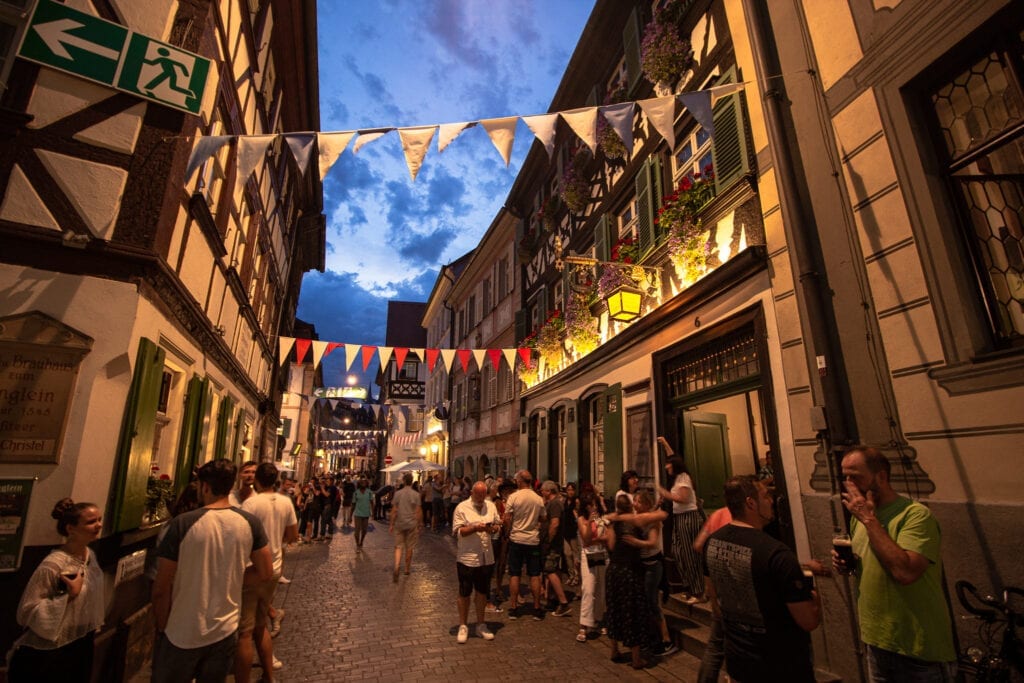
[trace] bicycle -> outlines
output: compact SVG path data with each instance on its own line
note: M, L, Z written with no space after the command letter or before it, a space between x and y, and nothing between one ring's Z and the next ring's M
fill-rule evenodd
M972 583L961 579L954 584L958 600L971 615L962 618L979 620L978 635L984 647L972 646L965 649L958 659L959 671L963 674L971 674L973 681L1001 683L1017 680L1024 680L1024 644L1017 634L1017 627L1024 624L1024 614L1012 607L1015 596L1024 605L1024 589L1006 586L1001 599L991 595L981 595ZM1001 641L996 649L996 641L1001 630Z

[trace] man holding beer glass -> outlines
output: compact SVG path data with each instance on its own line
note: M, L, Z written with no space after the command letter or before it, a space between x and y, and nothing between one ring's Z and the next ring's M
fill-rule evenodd
M865 642L870 679L876 683L887 681L954 681L956 654L943 591L939 525L926 507L896 493L890 484L890 462L878 449L856 445L848 450L841 461L844 480L843 505L851 514L849 537L837 535L832 555L834 571L854 575L858 584L857 606L860 618L861 639Z

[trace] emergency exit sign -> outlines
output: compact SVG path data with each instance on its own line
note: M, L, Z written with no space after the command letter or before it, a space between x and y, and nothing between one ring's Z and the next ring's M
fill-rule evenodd
M210 60L113 23L50 0L40 0L29 25L19 52L19 57L167 106L198 115L210 67Z

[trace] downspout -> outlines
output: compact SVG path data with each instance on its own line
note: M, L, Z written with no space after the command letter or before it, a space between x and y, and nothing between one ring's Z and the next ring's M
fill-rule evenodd
M446 370L446 398L448 407L447 434L448 473L449 477L454 470L453 433L454 406L452 402L453 394L453 383L450 370ZM455 349L455 309L450 305L447 296L443 300L443 305L449 314L449 349ZM441 274L450 284L449 295L455 284L455 277L451 274L450 264L442 267Z
M812 415L812 420L826 449L833 495L838 492L837 459L832 446L850 444L855 430L850 397L846 387L840 344L833 334L835 314L830 302L831 292L823 272L823 257L814 222L808 213L805 188L807 184L794 159L800 154L792 129L792 122L779 58L765 0L742 0L747 21L754 60L765 88L762 97L774 168L779 179L780 207L784 220L793 270L798 274L799 287L807 313L805 323L816 362L820 383L820 404L814 407L825 415Z
M801 156L795 138L783 74L769 15L766 0L742 0L755 65L764 86L762 99L771 155L778 180L781 210L786 231L793 271L798 274L800 291L807 312L806 325L820 380L820 405L813 406L811 419L825 452L831 488L830 508L834 529L843 528L835 502L839 492L839 446L852 443L856 424L841 357L841 345L833 333L835 313L830 301L831 292L824 274L824 260L814 220L809 217L805 177L794 161ZM848 577L845 601L850 630L857 654L859 680L865 680L864 659Z

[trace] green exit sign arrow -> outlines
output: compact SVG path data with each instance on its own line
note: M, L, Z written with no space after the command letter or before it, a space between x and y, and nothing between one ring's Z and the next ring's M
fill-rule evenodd
M59 70L193 114L198 114L210 67L210 60L128 29L122 25L107 21L51 0L40 0L29 26L19 52L19 57Z

